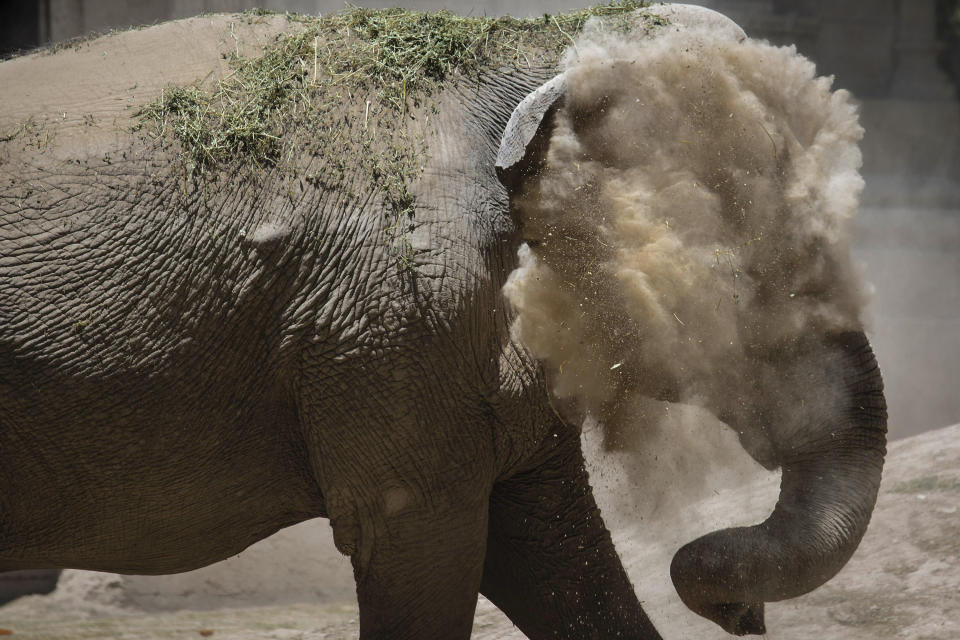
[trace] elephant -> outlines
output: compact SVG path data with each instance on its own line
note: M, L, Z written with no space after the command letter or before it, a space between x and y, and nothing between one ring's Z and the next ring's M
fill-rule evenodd
M0 570L71 568L138 574L177 573L225 559L282 528L313 517L328 517L338 550L352 558L363 638L468 638L479 593L497 605L529 638L661 638L636 597L591 492L576 425L560 417L552 404L543 368L510 334L512 312L501 293L525 237L513 200L537 168L564 85L556 80L557 56L517 47L509 64L495 60L478 70L417 68L417 73L372 84L380 67L331 67L346 55L329 44L339 36L354 44L376 35L355 25L303 37L285 89L317 86L325 77L360 83L341 90L282 97L271 89L240 106L281 126L252 135L246 124L218 137L195 123L209 123L211 106L200 99L210 80L244 73L251 53L268 58L271 38L306 28L294 17L258 13L197 18L123 32L0 62L0 167ZM783 471L780 499L768 521L752 527L715 532L678 550L671 570L676 589L688 607L736 635L765 633L763 605L816 589L843 567L866 530L879 485L885 449L885 409L879 368L863 331L810 337L817 347L798 347L782 366L820 354L845 387L842 405L794 442L788 429L771 442L742 438L750 454ZM697 21L741 33L729 20L703 8L660 7L654 21ZM744 432L799 412L797 407L769 406L726 416ZM449 15L353 10L352 19L408 19L432 29L460 23ZM567 21L531 21L552 30L560 47L568 45ZM309 100L327 100L326 120L307 117ZM610 8L642 13L639 3L620 3ZM218 106L228 115L230 93L223 91ZM474 19L490 30L503 22Z

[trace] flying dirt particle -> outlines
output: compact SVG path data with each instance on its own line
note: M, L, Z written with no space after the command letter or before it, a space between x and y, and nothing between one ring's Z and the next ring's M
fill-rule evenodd
M807 417L827 415L837 401L826 372L811 359L803 372L785 373L786 356L812 337L862 329L863 288L849 255L850 228L863 186L857 109L846 91L831 91L831 79L816 77L814 64L788 48L696 28L666 30L647 38L624 38L615 32L588 28L565 58L566 98L555 114L541 168L511 200L528 240L503 291L517 311L511 333L544 364L551 392L572 422L591 416L601 425L608 450L630 444L640 467L654 444L671 443L678 451L692 450L704 435L668 414L672 402L698 406L719 417L731 416L757 432L738 434L754 458L770 469L774 456L772 429L793 438L806 422L789 416L790 406ZM757 406L775 407L777 420L755 418ZM677 457L677 466L696 475L700 467ZM702 416L686 412L686 418L702 422Z

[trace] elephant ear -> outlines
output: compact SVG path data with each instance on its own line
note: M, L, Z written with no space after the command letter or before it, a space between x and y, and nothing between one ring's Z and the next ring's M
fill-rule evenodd
M563 103L563 98L568 87L566 75L561 73L524 98L513 112L503 133L496 161L496 171L501 182L510 189L515 189L525 176L536 171L546 150L553 123L553 116ZM681 4L666 4L647 7L644 12L661 16L673 29L706 29L738 41L743 41L747 36L738 25L722 14L700 6Z
M566 78L564 74L559 74L523 99L513 112L505 128L500 145L495 166L500 181L509 188L514 188L522 181L523 177L534 171L542 159L553 124L553 116L562 104L566 88Z

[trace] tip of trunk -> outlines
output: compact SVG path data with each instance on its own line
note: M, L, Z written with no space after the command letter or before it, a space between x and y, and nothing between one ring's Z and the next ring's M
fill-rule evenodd
M710 620L718 625L728 633L735 636L756 635L766 635L764 602L748 603L710 603L708 595L704 593L697 593L695 589L685 589L681 596L685 604L697 614ZM671 577L677 582L676 575L685 573L685 568L678 566L676 556L671 566Z

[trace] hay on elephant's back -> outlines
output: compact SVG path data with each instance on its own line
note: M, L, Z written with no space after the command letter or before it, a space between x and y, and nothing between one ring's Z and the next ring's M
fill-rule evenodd
M138 126L158 140L176 142L185 175L211 177L224 167L292 167L293 162L305 154L319 156L333 147L343 150L335 157L323 156L322 171L300 176L320 186L341 184L350 172L359 169L381 193L395 216L395 225L412 215L415 204L408 185L421 174L426 152L424 140L408 130L413 113L436 111L436 103L427 103L450 77L477 77L485 71L500 73L529 68L552 68L590 17L609 19L611 28L650 29L666 23L662 17L639 11L649 3L633 0L618 0L612 3L573 12L530 19L458 16L446 11L427 13L398 9L376 10L353 7L326 17L286 16L294 29L280 35L259 57L246 58L230 53L230 73L210 87L195 85L166 88L160 96L140 109ZM245 13L247 21L256 21L264 12Z

